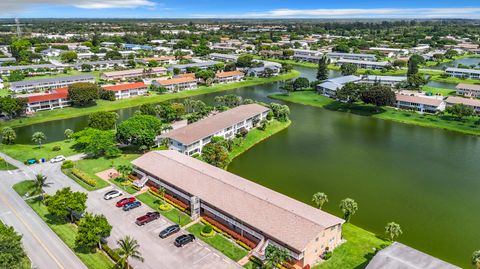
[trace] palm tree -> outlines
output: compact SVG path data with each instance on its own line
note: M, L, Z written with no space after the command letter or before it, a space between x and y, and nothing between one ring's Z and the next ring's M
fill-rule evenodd
M117 171L121 173L123 181L124 179L125 181L127 177L132 171L133 170L131 165L127 165L123 164L117 167Z
M164 197L166 190L163 186L160 186L158 189L158 193L160 194L161 198L161 203L164 204L165 202Z
M349 222L351 218L356 212L358 209L358 205L354 200L350 198L345 198L347 199L343 199L340 204L340 208L343 212L344 214L344 218L346 222Z
M39 148L41 148L42 141L46 140L46 135L42 132L35 132L32 136L32 141L39 144Z
M143 262L144 260L139 250L139 245L137 241L133 238L129 236L125 236L127 237L121 239L117 241L117 245L119 246L119 251L118 253L121 257L117 264L121 266L121 268L125 268L130 269L130 265L128 264L128 260L130 257L136 260Z
M46 182L47 177L42 174L36 174L34 180L34 187L32 193L43 193L43 187L49 186L48 185Z
M477 269L480 269L480 250L475 250L477 251L473 252L471 261L472 263L472 265L476 266Z
M72 137L72 136L74 133L74 131L70 129L66 129L64 132L64 136L70 141Z
M387 223L385 230L386 233L390 239L392 241L403 233L401 229L400 225L394 222Z
M272 245L268 245L265 251L265 264L267 268L278 268L278 265L280 265L284 262L289 260L290 256L287 250Z
M313 195L312 200L316 205L319 209L322 209L323 205L328 202L328 197L325 193L321 192L318 192Z
M1 132L2 139L2 143L5 144L13 144L15 139L16 139L16 134L14 130L10 127L4 127Z

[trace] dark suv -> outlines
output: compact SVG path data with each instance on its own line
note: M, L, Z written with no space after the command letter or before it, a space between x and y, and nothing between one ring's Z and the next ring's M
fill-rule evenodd
M195 238L193 234L185 234L176 238L174 242L174 245L178 247L182 247L187 244L195 240Z
M171 235L180 231L180 229L179 225L171 225L163 230L159 233L159 237L163 239L169 237Z

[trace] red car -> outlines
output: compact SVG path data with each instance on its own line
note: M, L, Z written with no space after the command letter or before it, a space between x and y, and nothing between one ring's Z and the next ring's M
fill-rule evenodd
M160 213L156 212L149 212L144 215L136 219L136 224L140 226L141 226L157 219L160 217Z
M127 197L129 198L124 198L118 201L117 200L116 206L118 207L122 207L127 204L130 203L137 201L135 197Z

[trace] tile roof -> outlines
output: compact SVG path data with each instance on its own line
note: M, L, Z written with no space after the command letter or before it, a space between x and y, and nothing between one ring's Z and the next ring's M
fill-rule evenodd
M66 99L68 96L68 88L59 88L49 93L47 93L38 95L34 95L27 97L28 101L29 104L38 102L55 100L60 99Z
M119 85L103 86L103 87L105 90L116 91L128 90L133 89L146 88L146 87L145 83L141 82L136 82L136 83L118 84Z
M396 99L397 101L408 102L412 103L428 105L432 106L436 106L436 107L440 106L443 101L438 99L423 97L417 96L413 96L400 94L396 94Z
M480 85L472 84L465 84L461 83L456 86L457 91L459 89L471 90L476 91L480 91Z
M470 106L479 107L480 107L480 100L478 99L473 99L458 97L453 96L449 96L446 100L447 103L456 104L462 104Z
M234 76L243 76L244 74L243 72L236 70L238 71L232 71L222 72L216 73L216 77L219 78L229 77Z
M149 173L189 193L198 197L203 201L231 215L237 220L256 228L276 240L287 245L291 248L300 252L325 229L343 223L342 219L298 201L233 174L173 150L165 151L152 151L132 161L132 164Z
M162 85L173 85L183 83L196 82L195 78L188 76L186 77L182 77L169 79L163 80L157 80L158 83Z

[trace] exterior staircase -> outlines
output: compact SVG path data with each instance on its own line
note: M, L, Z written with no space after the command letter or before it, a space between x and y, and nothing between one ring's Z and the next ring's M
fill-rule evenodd
M136 180L131 184L133 185L139 189L142 189L144 187L148 180L148 177L146 176L144 176L140 179Z

